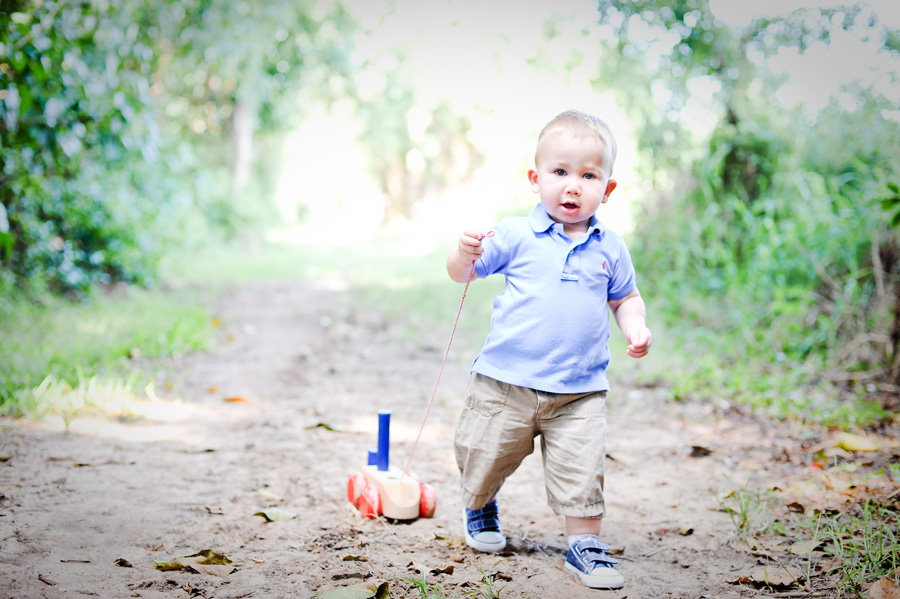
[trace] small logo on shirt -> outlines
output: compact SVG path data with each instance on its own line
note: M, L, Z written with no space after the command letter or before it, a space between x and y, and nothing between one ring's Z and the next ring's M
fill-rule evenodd
M607 264L605 260L604 260L602 265L602 269L605 270L606 270L606 264Z

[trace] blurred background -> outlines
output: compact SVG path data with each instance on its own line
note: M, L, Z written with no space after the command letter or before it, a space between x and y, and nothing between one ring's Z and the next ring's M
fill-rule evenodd
M239 258L287 256L283 277L308 275L310 266L341 258L344 277L367 259L381 264L376 278L387 287L415 271L422 286L441 280L437 293L459 300L442 271L442 258L462 228L528 212L536 201L527 184L537 133L558 111L577 107L608 119L619 139L615 194L598 215L629 242L655 328L667 330L665 383L676 398L712 393L821 422L874 422L896 410L900 365L900 2L889 0L849 3L825 1L633 0L488 1L454 0L273 0L260 4L235 0L92 0L88 2L1 0L0 19L0 290L3 296L3 406L23 406L14 399L53 376L72 385L101 366L26 357L51 328L72 320L71 305L101 304L110 289L166 289L167 281L234 267ZM48 324L46 306L67 317ZM428 265L417 271L405 260L419 256ZM166 337L157 353L171 352L174 341Z

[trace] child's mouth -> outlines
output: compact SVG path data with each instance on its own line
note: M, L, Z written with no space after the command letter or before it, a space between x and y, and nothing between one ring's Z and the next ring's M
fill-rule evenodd
M573 203L564 203L561 205L564 209L569 210L576 210L578 209L578 205Z

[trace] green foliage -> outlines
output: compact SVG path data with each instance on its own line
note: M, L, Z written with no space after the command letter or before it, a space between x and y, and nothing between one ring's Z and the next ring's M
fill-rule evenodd
M22 5L23 12L12 12L0 32L0 156L0 205L5 206L12 246L5 259L4 286L8 289L14 277L38 288L45 284L54 292L83 291L95 283L127 282L145 284L153 280L153 265L161 249L159 230L148 224L166 221L167 198L150 181L161 174L153 165L159 154L159 137L150 109L149 72L154 68L154 56L145 33L146 14L141 3L130 3L128 8L109 10L104 5L54 3Z
M0 11L0 209L0 290L8 291L16 285L32 293L85 294L91 286L118 283L149 285L155 281L160 258L173 247L192 247L216 232L233 232L236 222L254 223L267 211L252 206L247 179L252 168L254 132L279 133L298 118L295 93L302 87L312 94L331 95L331 87L346 74L350 20L339 2L318 9L313 2L278 1L254 8L242 3L138 0L122 3L96 2L4 2ZM271 161L271 156L258 156L260 165Z
M880 203L882 208L885 212L889 219L890 226L895 229L900 228L900 186L892 182L887 184L890 194L889 196L880 199Z
M644 1L604 3L600 20L616 32L612 39L622 57L605 68L600 80L623 81L622 72L633 75L621 93L641 99L636 112L647 171L656 188L638 222L631 245L651 307L689 348L715 348L707 358L695 358L678 377L676 396L713 393L744 401L767 411L834 424L862 423L883 417L885 411L864 396L880 384L900 381L900 246L898 242L895 162L900 150L900 130L892 102L876 89L850 84L818 110L786 107L770 100L783 79L770 70L767 58L793 47L798 54L848 32L887 41L887 32L869 22L864 6L798 10L784 17L756 19L738 27L717 19L705 0L670 3ZM715 92L704 107L718 122L709 137L697 136L681 122L698 81ZM885 59L896 65L900 57L887 43ZM642 58L651 50L660 56L656 65ZM634 90L643 86L662 102Z

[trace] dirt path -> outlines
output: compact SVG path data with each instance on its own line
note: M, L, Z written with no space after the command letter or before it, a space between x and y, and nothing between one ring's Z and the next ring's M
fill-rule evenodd
M170 363L172 388L157 391L161 401L144 406L146 417L129 422L77 420L66 434L52 423L0 423L0 596L13 598L102 597L309 597L343 586L378 580L388 581L392 598L419 597L417 589L402 579L419 577L414 566L426 569L428 583L441 582L449 596L479 589L480 569L495 575L503 597L551 598L558 597L755 597L758 590L728 583L753 567L755 558L728 547L734 531L728 515L716 510L726 471L737 484L753 475L788 443L745 419L722 419L705 406L666 403L654 389L631 389L621 382L610 398L609 516L604 526L604 539L620 550L626 587L617 591L590 591L562 568L565 544L561 520L546 507L539 453L530 456L500 494L501 515L510 543L501 556L477 554L462 543L457 475L452 455L452 436L469 356L454 352L411 468L438 490L439 504L435 517L401 524L361 519L346 499L347 476L364 463L368 447L375 445L378 409L392 409L392 464L402 466L421 423L442 356L444 339L425 342L399 341L395 324L348 308L341 293L282 282L244 287L224 300L220 312L223 324L217 350ZM240 567L225 575L159 570L153 565L208 549L225 555ZM298 514L294 520L269 522L254 513L273 506ZM691 446L714 450L709 456Z

